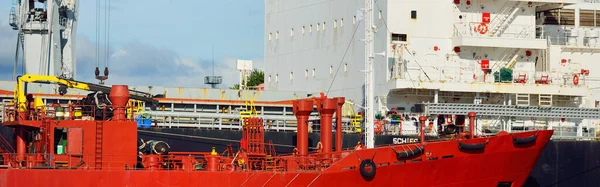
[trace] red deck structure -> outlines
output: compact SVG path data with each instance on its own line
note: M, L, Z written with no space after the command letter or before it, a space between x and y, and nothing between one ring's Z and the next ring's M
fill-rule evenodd
M15 127L17 135L16 153L4 153L0 159L0 186L220 186L403 186L522 186L533 167L542 150L552 135L552 131L537 131L514 133L501 132L494 136L476 136L471 132L460 132L453 139L426 142L422 137L419 143L377 147L372 149L348 150L332 150L333 113L340 114L344 98L319 98L294 101L293 108L298 120L297 152L292 155L274 155L273 147L264 141L264 124L261 118L245 119L241 149L234 152L231 147L220 154L216 152L169 152L168 147L156 141L142 146L137 144L136 123L128 118L125 110L127 101L126 86L113 86L110 96L113 105L105 111L110 118L85 118L86 115L99 116L91 111L78 111L74 109L87 107L72 105L64 106L29 107L27 111L17 111L7 108L3 125ZM316 108L321 117L322 133L321 149L312 153L308 151L307 124L308 116ZM341 139L341 120L337 120L336 143ZM470 112L469 130L474 128L475 114ZM51 107L56 111L64 111L63 119L50 112ZM421 116L421 135L428 117Z

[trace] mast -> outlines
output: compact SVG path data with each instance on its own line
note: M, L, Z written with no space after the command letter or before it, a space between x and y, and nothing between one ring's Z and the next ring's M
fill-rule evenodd
M365 141L365 145L369 148L373 148L375 143L374 128L374 108L373 101L374 103L373 70L373 53L374 49L373 42L374 38L373 33L373 0L365 0L365 40L365 95L366 109L365 124L366 132Z

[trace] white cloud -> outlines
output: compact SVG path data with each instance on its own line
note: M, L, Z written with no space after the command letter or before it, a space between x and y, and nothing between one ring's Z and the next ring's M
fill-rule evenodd
M182 87L209 87L203 83L205 76L209 76L213 74L212 60L206 59L198 59L190 57L182 56L172 50L164 48L159 48L139 42L133 42L116 49L111 49L108 67L109 67L109 78L105 83L110 84L148 85L159 86ZM77 79L85 81L96 82L93 75L93 71L96 66L95 50L96 45L84 38L78 40L77 64L78 70ZM223 84L219 87L226 88L238 82L238 73L236 69L236 58L226 58L221 60L216 60L214 70L215 75L223 77ZM253 59L255 62L255 68L261 68L265 66L261 59ZM101 69L105 65L102 59L100 63Z
M186 56L182 56L170 49L165 48L161 48L138 42L133 42L117 47L111 46L109 56L109 78L105 83L110 84L149 85L158 86L181 87L209 87L204 82L204 77L209 76L213 74L212 59L202 59ZM77 76L78 80L90 82L98 82L94 77L94 70L97 65L96 61L96 44L85 37L79 37L76 44ZM0 72L0 78L7 79L12 75L12 71L17 32L12 29L6 22L0 22L0 66L2 69ZM219 87L226 88L238 83L239 75L236 69L236 57L229 57L231 58L215 59L215 75L223 77L223 84ZM262 58L246 60L254 60L254 67L262 69L265 67ZM106 55L101 55L99 64L102 72L104 67L104 59ZM105 54L102 50L100 54Z

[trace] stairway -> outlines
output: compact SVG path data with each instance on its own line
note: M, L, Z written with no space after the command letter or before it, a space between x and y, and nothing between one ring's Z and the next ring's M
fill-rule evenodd
M492 68L492 72L495 72L500 70L501 68L506 67L510 69L512 69L518 60L520 50L522 49L518 48L516 49L514 49L510 54L502 56L498 62L494 63L493 67Z
M519 9L520 11L520 6L523 2L518 1L516 2L508 1L505 5L501 12L497 15L494 18L490 23L490 29L489 36L493 37L494 36L505 29L510 25L510 21L514 19L516 14ZM512 7L511 5L512 2Z
M102 166L102 147L103 141L102 143L103 135L103 122L99 121L97 121L96 124L96 136L95 163L95 169L99 170Z

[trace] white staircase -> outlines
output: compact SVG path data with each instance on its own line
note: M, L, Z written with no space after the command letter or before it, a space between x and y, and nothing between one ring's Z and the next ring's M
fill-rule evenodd
M512 20L516 17L516 13L520 10L520 6L523 2L518 1L514 2L512 1L508 1L503 8L502 11L495 16L490 23L490 29L489 36L493 37L500 33L510 25L511 20Z
M493 67L492 68L492 72L495 72L500 70L500 69L504 67L510 67L508 68L512 69L516 63L518 59L519 55L520 48L518 48L511 51L509 51L502 56L498 62L494 63ZM511 49L506 49L509 50Z

